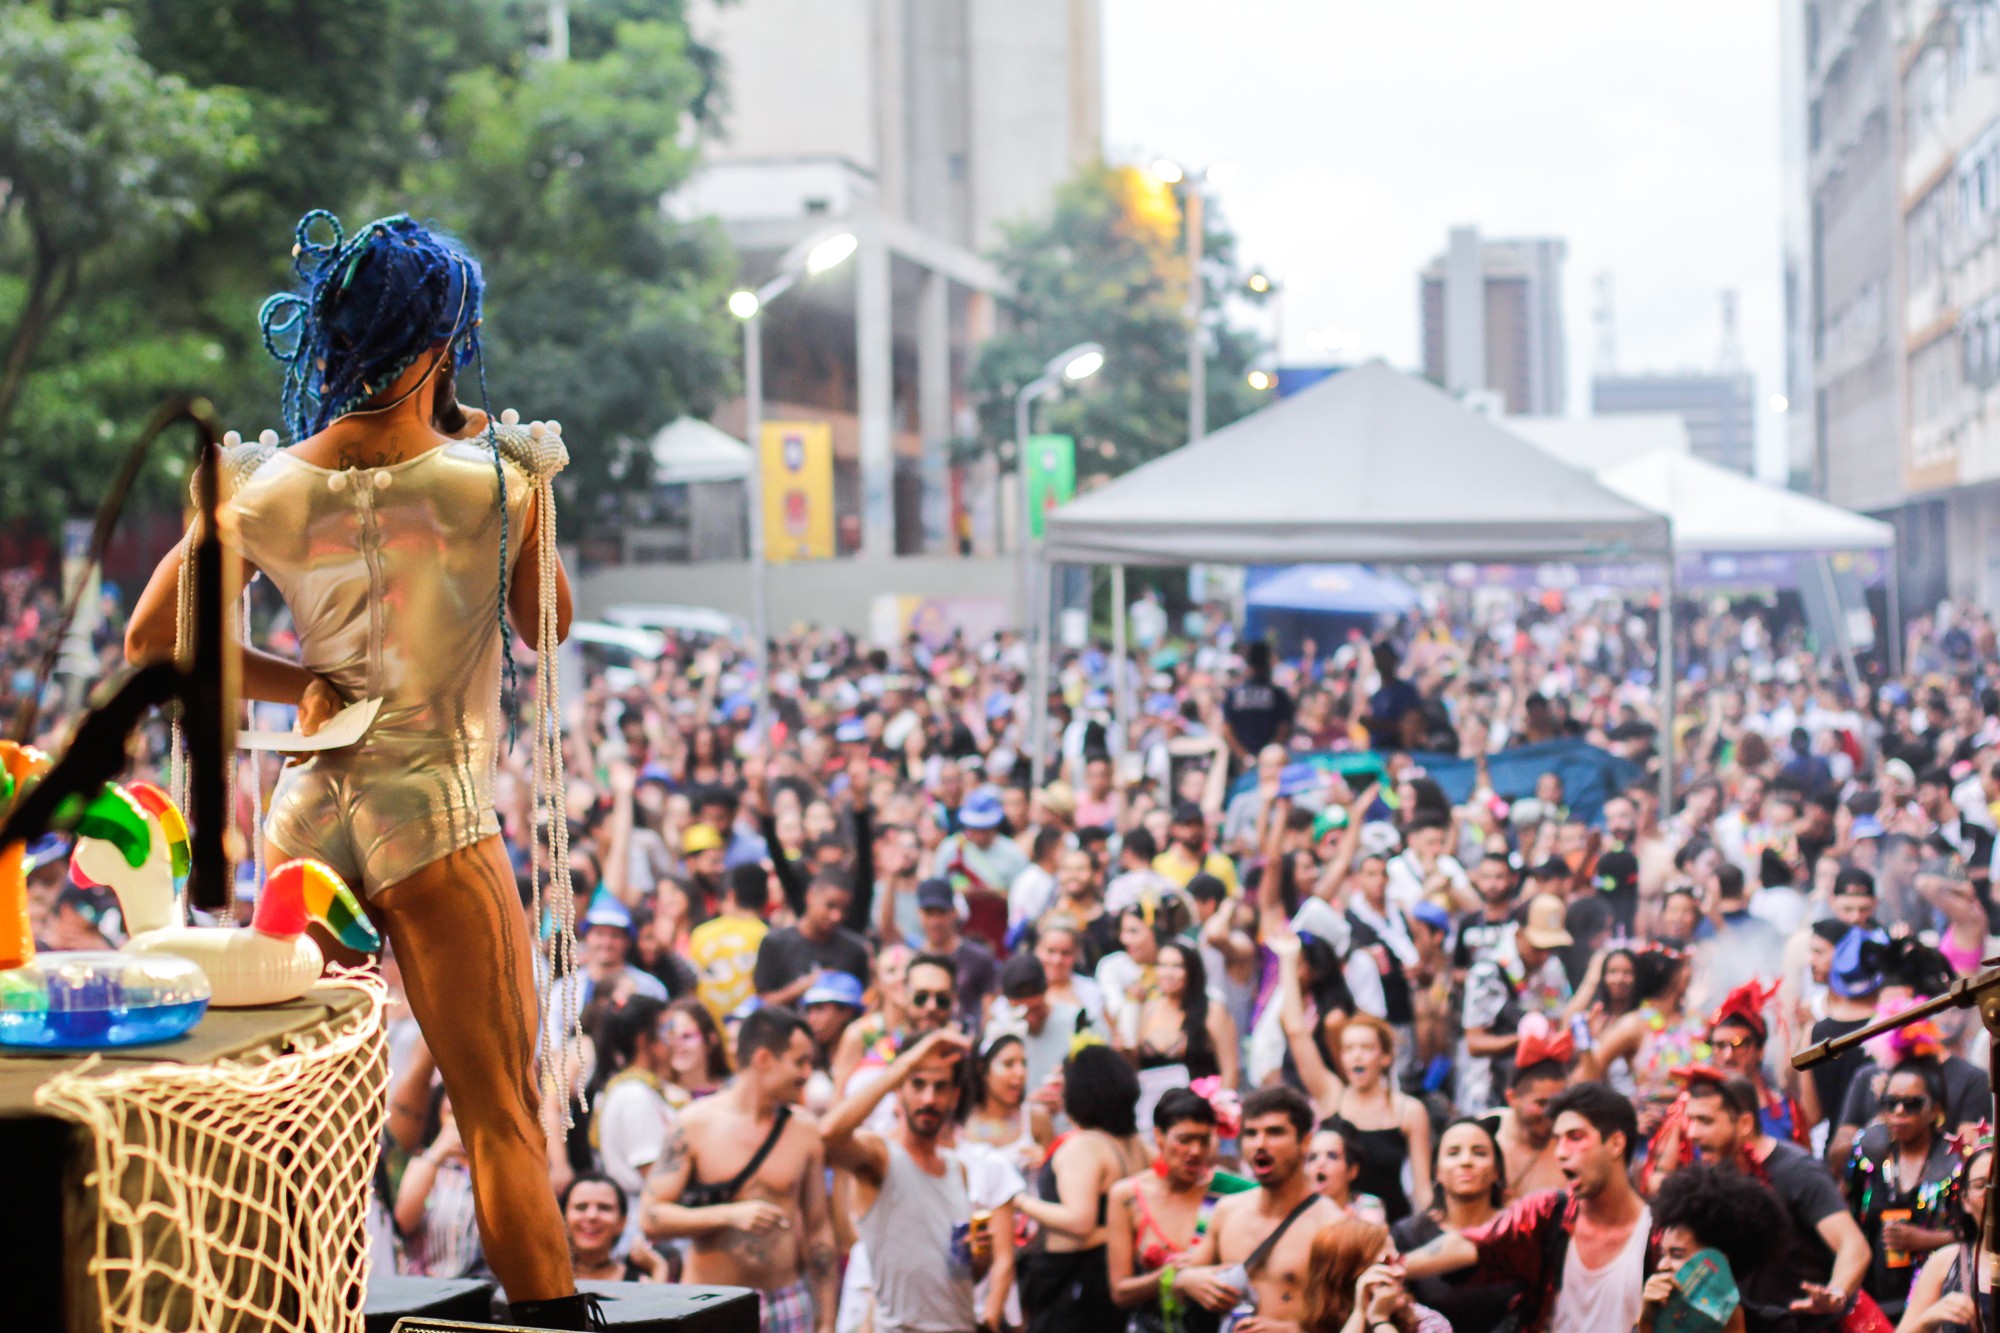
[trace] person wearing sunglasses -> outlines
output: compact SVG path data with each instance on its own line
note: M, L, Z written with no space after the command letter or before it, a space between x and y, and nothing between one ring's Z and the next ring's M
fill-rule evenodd
M1771 1088L1766 1075L1765 1054L1769 1031L1764 1011L1776 994L1777 986L1762 986L1754 979L1731 991L1709 1018L1710 1063L1725 1074L1749 1080L1758 1090L1760 1132L1810 1149L1813 1128L1823 1117L1813 1080L1797 1075L1788 1061L1782 1063L1792 1091Z
M1848 1205L1869 1242L1873 1257L1863 1286L1891 1320L1901 1317L1917 1267L1930 1252L1952 1242L1965 1164L1944 1134L1944 1084L1936 1057L1930 1053L1912 1053L1888 1074L1880 1103L1881 1120L1861 1132L1845 1174Z

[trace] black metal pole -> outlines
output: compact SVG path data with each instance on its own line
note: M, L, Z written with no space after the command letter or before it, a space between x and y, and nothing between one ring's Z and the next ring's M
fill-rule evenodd
M205 401L188 403L186 414L199 431L197 486L198 515L194 551L194 636L183 696L183 719L189 754L191 825L189 893L195 906L212 911L224 909L232 900L226 838L229 821L226 773L234 748L230 731L225 627L224 555L218 524L221 460L219 441Z

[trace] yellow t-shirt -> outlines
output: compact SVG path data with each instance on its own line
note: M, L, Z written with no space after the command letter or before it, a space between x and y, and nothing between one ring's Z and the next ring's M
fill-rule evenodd
M1180 888L1185 888L1196 874L1204 871L1222 881L1227 888L1230 897L1239 897L1241 892L1235 866L1232 859L1218 851L1210 850L1202 864L1196 865L1186 855L1178 845L1156 855L1151 868Z
M698 975L697 996L719 1023L753 994L753 974L760 946L769 928L760 920L737 916L724 916L707 921L690 932L687 954Z

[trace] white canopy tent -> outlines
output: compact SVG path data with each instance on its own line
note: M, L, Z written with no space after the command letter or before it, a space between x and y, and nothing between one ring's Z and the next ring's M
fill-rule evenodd
M1466 408L1440 389L1377 361L1340 373L1063 505L1049 515L1044 556L1049 562L1159 565L1336 562L1439 563L1466 560L1529 562L1618 558L1665 558L1670 546L1667 521Z
M743 480L748 476L752 463L752 452L746 444L711 424L689 417L681 417L670 423L654 436L648 448L653 462L653 481L658 484L698 483Z
M1627 499L1671 518L1675 550L1682 552L1825 552L1888 549L1896 544L1893 526L1790 490L1762 482L1688 454L1661 449L1597 471L1598 480Z
M1058 507L1047 517L1045 562L1112 564L1116 591L1125 565L1252 564L1350 561L1431 564L1461 561L1547 562L1604 559L1659 559L1670 586L1672 541L1668 521L1474 412L1435 386L1376 361L1338 374ZM1046 733L1046 692L1038 680L1034 704L1038 756ZM1114 615L1114 660L1124 662L1123 614ZM1671 596L1663 616L1663 640L1671 644ZM1121 670L1118 714L1130 717Z

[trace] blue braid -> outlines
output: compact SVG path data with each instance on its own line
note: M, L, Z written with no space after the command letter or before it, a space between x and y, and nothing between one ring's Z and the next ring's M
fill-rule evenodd
M506 620L508 583L511 567L508 557L510 521L506 505L506 485L494 415L490 406L482 353L477 359L482 405L487 417L486 434L490 445L499 490L501 527L498 606L497 613L505 670L503 704L508 726L509 750L517 744L518 688L517 666L511 651L511 632ZM542 522L550 521L550 515L542 515ZM538 709L549 702L538 701Z

